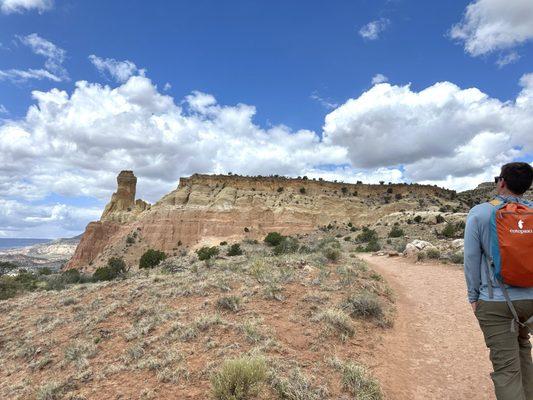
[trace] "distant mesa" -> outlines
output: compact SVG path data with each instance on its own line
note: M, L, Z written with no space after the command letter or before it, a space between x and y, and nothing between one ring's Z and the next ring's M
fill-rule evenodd
M245 239L262 239L268 232L276 231L286 235L310 233L331 223L352 223L354 227L372 226L391 216L429 209L437 213L443 207L460 212L466 211L469 205L464 196L458 196L455 191L428 185L397 183L364 184L360 182L352 184L311 179L306 177L290 178L275 176L204 175L200 174L180 178L177 188L163 197L153 205L139 199L135 199L137 179L132 171L121 171L117 178L117 189L106 206L100 220L89 223L74 254L65 268L74 268L89 272L106 263L108 258L116 256L123 257L129 265L135 266L143 252L150 248L163 251L171 255L185 249L190 250L205 244L217 244L221 241L239 241Z

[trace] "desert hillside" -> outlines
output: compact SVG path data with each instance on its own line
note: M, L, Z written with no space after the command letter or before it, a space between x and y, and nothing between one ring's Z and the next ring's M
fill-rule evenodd
M473 200L472 196L433 186L413 184L349 184L301 178L267 177L247 177L231 175L194 175L188 178L181 178L177 188L152 205L135 198L137 180L132 171L122 171L117 178L118 187L104 211L100 220L89 224L74 255L66 267L90 272L105 264L110 257L123 257L128 264L135 266L143 253L152 248L172 255L193 249L204 244L215 244L223 240L259 239L269 232L276 231L285 234L308 233L334 226L349 226L354 233L365 227L375 229L380 237L388 237L392 226L401 226L406 238L427 240L437 238L448 223L456 224L464 220L465 213ZM403 252L404 244L382 243Z
M357 256L355 243L337 239L329 232L321 232L290 238L275 237L268 243L246 240L242 243L222 244L200 252L169 257L153 268L120 273L109 281L99 282L71 271L42 277L34 291L0 302L0 357L3 361L0 371L0 398L49 400L64 399L252 399L382 399L382 394L378 384L365 366L372 358L383 332L392 325L394 314L393 295L380 275L374 272Z

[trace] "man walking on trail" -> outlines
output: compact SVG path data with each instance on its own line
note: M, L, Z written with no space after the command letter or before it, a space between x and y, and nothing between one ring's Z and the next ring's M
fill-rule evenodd
M533 400L533 366L529 333L532 325L533 309L533 257L524 257L533 254L533 204L523 199L522 195L530 188L533 181L533 168L528 163L516 162L503 165L500 176L495 178L498 196L493 200L473 207L468 214L465 232L464 255L464 264L468 293L468 299L478 320L488 348L494 371L491 375L498 400ZM508 226L503 228L506 219L510 221ZM510 274L509 269L516 268ZM480 399L485 397L480 393Z

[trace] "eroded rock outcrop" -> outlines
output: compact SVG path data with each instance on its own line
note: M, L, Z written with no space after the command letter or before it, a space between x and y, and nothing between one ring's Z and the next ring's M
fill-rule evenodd
M122 171L117 179L118 188L104 212L100 221L90 223L74 255L66 267L91 271L106 262L109 257L121 256L134 266L147 248L154 248L172 254L186 247L192 248L201 244L217 244L223 240L262 239L267 232L275 231L289 235L310 232L335 222L344 224L350 222L357 227L374 224L386 215L399 212L421 210L421 199L437 200L439 205L454 201L455 192L427 185L391 184L387 185L349 184L301 178L294 179L279 177L246 177L231 175L195 175L180 179L177 189L166 195L152 206L135 199L136 178L131 171Z

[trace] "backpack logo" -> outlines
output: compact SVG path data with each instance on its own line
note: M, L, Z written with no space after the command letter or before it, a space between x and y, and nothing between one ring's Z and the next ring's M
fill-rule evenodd
M523 220L519 220L518 223L518 227L521 231L522 230L524 225L524 221Z

